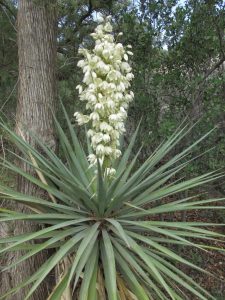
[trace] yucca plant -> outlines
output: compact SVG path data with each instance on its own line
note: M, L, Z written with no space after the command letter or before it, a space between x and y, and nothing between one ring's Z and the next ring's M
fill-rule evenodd
M120 159L113 163L117 173L113 176L105 175L99 163L97 169L90 167L87 157L64 109L70 135L69 139L56 119L56 127L62 151L62 158L58 156L38 139L33 136L42 153L37 151L2 123L3 128L22 154L16 158L31 165L40 177L29 175L10 161L4 161L4 166L13 172L22 176L48 193L50 199L43 199L19 193L5 186L0 185L1 196L5 199L16 201L28 206L32 210L30 214L1 209L1 222L8 222L17 220L37 222L46 226L36 232L1 239L1 254L11 251L25 250L26 252L16 263L3 267L3 272L45 249L55 248L55 251L41 267L29 278L0 298L4 299L24 286L31 284L31 288L25 299L29 299L35 290L56 266L66 257L70 263L48 299L59 299L68 286L75 292L79 300L107 299L111 300L126 299L185 299L185 292L189 292L198 299L215 299L175 265L178 263L186 265L198 271L206 272L187 259L177 254L173 249L179 246L196 247L204 251L213 248L206 242L225 238L220 234L203 228L213 224L197 222L155 221L155 216L172 212L214 208L213 203L223 201L225 199L215 199L199 200L198 196L181 197L181 192L206 184L220 177L218 173L212 172L187 180L178 180L179 174L190 162L186 159L196 145L204 139L208 134L158 167L159 164L181 139L189 133L191 129L186 124L178 130L153 153L139 168L135 168L139 152L131 159L131 155L137 133L135 132L128 147ZM177 195L176 200L168 201L171 195ZM163 204L161 200L166 197L167 201ZM225 207L216 205L216 209Z
M168 139L160 145L142 165L138 168L138 157L141 149L134 154L133 149L138 131L137 129L123 154L119 146L119 139L125 128L124 123L127 113L128 104L133 98L132 92L128 93L129 81L134 77L127 61L132 52L123 48L122 44L114 42L111 25L108 19L97 27L93 36L96 42L93 54L82 47L81 52L86 58L78 63L85 73L83 84L78 86L81 100L87 101L87 109L91 110L91 115L75 114L78 124L91 123L91 128L87 132L87 152L81 145L64 107L62 107L67 125L65 132L55 118L56 133L59 139L61 156L56 154L31 132L36 147L29 145L23 138L22 132L20 138L2 122L1 126L17 148L19 154L12 153L16 159L28 165L36 171L36 175L29 174L9 160L3 160L2 164L12 172L23 177L27 180L45 191L46 198L21 194L0 183L0 193L2 198L20 203L29 207L31 212L27 214L0 208L1 222L20 221L32 221L42 225L38 231L0 239L0 255L13 251L26 251L16 262L2 268L4 272L46 249L54 250L43 265L29 278L0 298L5 299L28 284L30 288L25 300L27 300L56 267L60 271L59 265L64 262L65 267L61 272L56 285L48 299L53 300L60 298L86 300L148 300L179 300L196 298L206 300L215 299L179 268L182 264L199 271L208 273L191 261L175 252L178 247L193 247L203 251L218 250L212 243L217 240L224 241L224 235L211 231L206 227L218 224L195 222L161 221L160 215L180 211L215 209L224 209L224 199L205 199L192 193L184 197L183 193L222 177L222 173L212 172L186 180L180 174L191 161L190 155L194 147L208 136L209 132L167 161L168 153L193 129L184 123ZM193 298L185 298L186 292Z

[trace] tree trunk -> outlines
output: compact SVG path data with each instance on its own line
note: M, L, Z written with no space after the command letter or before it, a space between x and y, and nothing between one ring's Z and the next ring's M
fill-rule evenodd
M40 0L19 0L17 23L18 27L18 42L19 74L18 101L16 115L16 132L21 135L31 144L35 144L26 128L40 138L51 147L55 147L55 139L54 135L52 113L55 109L55 93L56 95L55 80L56 46L56 11L54 6L55 0L50 0L46 1ZM3 275L2 286L6 291L17 285L30 276L45 260L47 253L43 252L42 254L20 264L9 273ZM26 222L15 222L11 228L11 233L7 225L4 225L4 235L11 234L15 235L30 231L35 231L38 229L37 225ZM41 190L20 177L18 179L18 190L23 193L41 196ZM43 300L47 299L49 279L40 286L40 287L30 299L35 300ZM16 295L6 299L15 300L23 300L29 289L29 287L21 289ZM21 254L14 252L7 257L7 261L3 263L9 264L18 259ZM34 172L26 165L20 166L27 172ZM27 211L29 210L21 205L16 210Z

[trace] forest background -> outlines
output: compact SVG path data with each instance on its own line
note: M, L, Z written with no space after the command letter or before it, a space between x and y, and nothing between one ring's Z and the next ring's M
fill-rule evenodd
M184 176L192 176L220 168L224 166L225 144L225 47L224 39L225 27L225 4L223 0L189 0L185 1L171 0L143 0L137 1L88 0L66 0L53 2L57 9L57 50L56 75L57 103L61 100L72 117L74 111L84 111L84 106L78 99L78 94L75 88L81 81L82 75L77 65L79 58L78 49L82 42L90 49L93 43L88 36L96 26L96 21L100 15L112 15L116 32L123 32L121 43L132 45L134 54L132 58L132 65L134 76L132 89L135 95L135 99L129 110L129 117L127 123L127 140L142 117L139 137L136 144L137 149L142 143L143 147L140 165L156 147L163 140L173 132L186 117L191 124L198 122L192 132L191 138L200 136L214 127L217 128L204 143L197 147L196 154L213 147L213 149L197 160L186 169ZM17 2L10 0L0 0L0 114L8 119L9 124L14 126L17 102L18 72L17 25ZM186 215L184 211L181 215L165 216L167 218L197 219L219 221L225 224L225 217L222 212L212 213ZM220 257L209 257L202 259L194 252L189 254L194 256L207 268L221 268L221 277L225 276ZM199 280L219 299L224 299L222 293L225 285L213 281L207 282L206 277ZM225 196L225 186L223 180L204 188L212 195ZM0 175L2 180L12 181L3 168ZM1 137L1 155L4 155L4 148L8 141ZM179 151L190 142L187 137L175 151ZM63 123L59 104L57 112L59 120ZM78 129L81 140L84 133Z

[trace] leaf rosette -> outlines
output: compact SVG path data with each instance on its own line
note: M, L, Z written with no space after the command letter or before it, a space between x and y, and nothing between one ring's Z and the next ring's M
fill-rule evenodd
M160 215L172 212L219 208L224 210L224 199L205 199L196 195L184 197L182 192L201 186L221 177L223 174L212 172L186 180L178 180L180 172L190 163L187 159L195 146L208 136L208 133L190 146L166 161L167 154L192 130L184 124L148 158L140 167L136 167L139 152L133 156L133 148L138 130L134 133L130 143L121 157L112 162L116 172L114 176L107 176L98 161L97 168L90 166L85 152L77 137L64 108L69 134L69 138L55 118L55 123L62 153L61 158L34 136L33 137L41 151L36 150L2 123L2 127L23 155L19 156L15 154L16 158L28 164L35 169L38 176L28 174L10 161L5 160L3 164L11 171L22 176L27 180L45 191L49 199L44 199L20 193L0 184L1 197L27 205L32 211L28 214L2 209L0 213L1 222L19 221L32 221L42 225L38 231L1 239L1 255L10 251L25 250L24 254L13 264L3 267L3 272L13 267L46 249L54 249L47 261L29 278L0 298L4 299L26 285L32 285L25 299L29 299L35 290L58 264L67 258L70 266L63 272L59 282L48 299L59 299L66 288L70 287L80 300L107 299L113 300L124 299L184 299L185 291L203 300L215 299L178 267L183 264L198 271L206 272L188 259L175 252L176 247L195 247L204 251L211 248L209 241L224 240L224 235L206 229L213 224L195 222L160 221ZM219 207L218 202L223 203Z

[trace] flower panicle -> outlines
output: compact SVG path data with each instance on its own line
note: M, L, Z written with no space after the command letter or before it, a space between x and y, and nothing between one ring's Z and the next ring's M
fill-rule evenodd
M107 17L99 24L91 35L95 42L94 50L90 51L84 48L80 48L79 53L84 57L77 64L82 70L84 75L82 84L78 85L79 99L86 102L86 107L88 114L85 115L79 112L74 114L79 125L90 123L91 128L87 131L90 139L94 154L90 154L88 158L91 166L97 164L97 158L105 167L106 173L112 175L116 171L110 168L112 161L120 156L122 152L118 149L120 135L125 133L125 121L127 117L127 111L129 104L134 98L133 92L129 90L131 82L134 76L129 61L129 56L134 54L130 51L131 46L124 47L121 43L116 43L113 33L113 29L111 23L111 18ZM120 32L118 36L123 35Z

